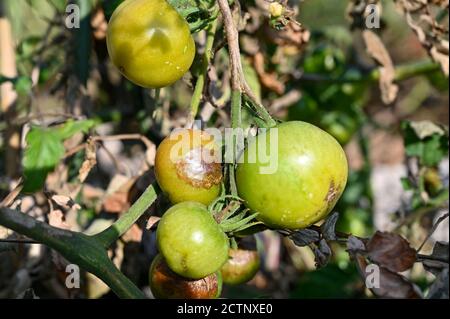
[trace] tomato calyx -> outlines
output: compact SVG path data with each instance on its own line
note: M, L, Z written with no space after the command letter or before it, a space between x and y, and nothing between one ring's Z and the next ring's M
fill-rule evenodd
M217 198L214 202L209 205L208 209L222 230L230 236L231 238L238 233L257 225L262 225L262 223L254 219L258 216L258 212L252 212L243 206L243 200L237 196L231 195L224 195Z

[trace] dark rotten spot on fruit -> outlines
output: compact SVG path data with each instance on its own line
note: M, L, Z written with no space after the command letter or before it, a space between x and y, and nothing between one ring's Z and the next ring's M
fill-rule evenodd
M180 160L175 164L177 176L191 185L198 188L204 188L209 189L214 186L220 184L222 177L222 172L221 165L215 158L216 155L214 151L201 147L190 150L181 160Z

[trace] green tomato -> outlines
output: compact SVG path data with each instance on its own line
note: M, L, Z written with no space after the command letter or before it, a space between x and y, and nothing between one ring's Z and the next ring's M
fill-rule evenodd
M222 267L221 271L224 284L225 283L231 285L237 285L245 283L252 279L255 275L259 269L260 264L260 260L258 252L256 250L230 249L229 254L230 257L226 264Z
M340 197L346 185L348 173L348 166L346 156L341 146L332 136L315 126L304 122L294 121L281 124L257 136L255 140L251 141L239 159L236 174L236 178L239 195L245 200L248 207L260 214L256 217L270 227L276 228L299 229L307 227L324 218L333 208ZM257 156L255 161L250 161L249 155L259 153L258 145L266 146L266 152L277 153L272 155L275 166L274 172L267 171L268 163L261 160L261 156ZM276 129L278 133L278 138L273 138Z
M149 273L149 282L151 290L155 298L162 299L214 299L220 297L222 286L222 277L219 271L206 277L196 280L188 279L180 276L175 273L169 268L161 255L157 255L153 261Z
M204 131L188 129L174 132L171 135L164 139L157 149L155 163L155 172L156 178L160 187L168 196L171 202L175 204L186 201L193 201L208 205L220 194L222 178L222 167L220 161L220 154L219 149L212 136Z
M184 202L171 207L162 217L158 225L157 232L157 239L159 250L163 256L171 270L183 277L194 279L198 279L203 278L219 270L228 258L229 241L227 237L205 206L199 203L193 202Z
M195 43L190 33L189 25L166 0L127 0L117 7L109 21L107 35L107 46L109 54L113 63L126 78L138 85L148 88L159 88L170 85L177 81L189 70L195 55Z

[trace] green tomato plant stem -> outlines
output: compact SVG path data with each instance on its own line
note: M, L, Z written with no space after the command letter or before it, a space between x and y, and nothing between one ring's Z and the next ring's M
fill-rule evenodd
M217 28L217 19L214 19L210 24L206 31L207 35L204 52L202 58L201 71L197 79L193 94L191 101L191 119L193 120L197 115L202 97L206 80L208 69L210 62L213 57L213 46L216 32Z
M157 192L154 186L150 185L146 190L127 212L120 217L115 223L105 230L94 236L88 236L82 233L74 232L53 227L45 223L38 221L31 217L23 213L4 207L0 208L0 225L1 225L26 236L50 247L58 252L70 262L95 275L103 281L121 298L127 298L141 299L146 297L119 269L118 270L108 256L107 249L135 223L152 204L157 199Z
M0 224L8 228L44 244L57 251L68 261L93 274L106 283L120 298L132 299L142 299L146 296L117 268L109 258L106 249L92 237L83 234L57 228L36 220L26 214L4 207L0 208Z
M157 193L154 185L150 185L141 196L136 201L129 209L126 213L121 216L116 222L105 230L94 236L94 237L104 248L108 248L131 227L142 215L152 204L157 198Z

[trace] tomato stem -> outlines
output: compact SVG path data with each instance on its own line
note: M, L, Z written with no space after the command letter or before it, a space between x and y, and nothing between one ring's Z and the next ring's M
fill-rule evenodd
M130 208L127 212L120 217L116 222L105 230L94 236L94 237L104 248L108 248L130 228L145 212L153 203L157 197L157 193L156 189L152 183L138 199Z
M103 281L121 298L133 298L142 299L146 297L127 277L120 272L109 258L106 250L95 238L79 233L54 227L46 223L37 220L24 213L4 207L0 208L0 225L4 226L50 247L58 252L70 262L95 275Z

